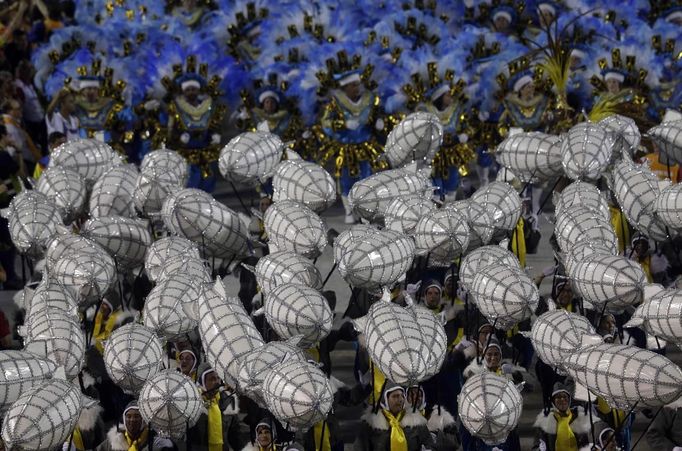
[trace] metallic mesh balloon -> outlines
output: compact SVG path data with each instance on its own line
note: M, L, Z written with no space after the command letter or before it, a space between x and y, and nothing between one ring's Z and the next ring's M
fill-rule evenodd
M48 273L52 272L58 260L65 255L72 253L89 253L95 255L105 255L104 259L110 261L112 266L114 265L113 259L109 257L104 248L95 242L87 238L64 231L64 233L57 233L49 242L45 253L46 265Z
M265 213L263 222L265 231L269 239L269 243L273 251L282 250L291 251L309 258L316 258L322 253L327 244L327 230L325 224L315 212L307 207L294 201L284 200L286 201L277 202L270 206Z
M246 226L235 212L223 204L216 201L209 193L196 189L189 188L175 192L167 198L162 209L162 214L165 225L173 233L184 237L200 245L202 250L210 255L221 258L229 258L235 255L240 256L248 254L248 231Z
M322 277L315 265L308 259L292 252L283 251L270 254L264 257L260 258L255 267L255 273L258 285L261 291L266 295L277 286L284 283L290 283L303 285L318 289L322 289Z
M204 409L203 401L198 387L190 378L175 370L166 370L157 374L147 381L141 389L138 402L142 418L150 427L163 434L176 439L184 437L188 427L194 426Z
M92 139L82 139L65 142L50 153L50 166L58 166L73 170L86 180L90 185L95 183L99 178L111 168L122 164L122 160L119 154L111 148L108 144Z
M471 250L479 247L488 244L493 237L495 230L494 221L489 211L483 206L477 203L466 200L461 200L450 204L446 204L444 208L451 208L464 213L470 230L469 237L469 243L466 250Z
M29 302L24 306L26 310L26 318L32 318L42 312L52 309L62 312L76 321L80 321L77 301L72 294L54 279L48 276L42 280L35 290Z
M57 447L61 447L68 438L77 424L82 408L82 395L79 388L69 382L57 379L53 379L45 384L35 387L23 394L17 400L4 415L2 427L2 438L6 449L32 451L52 451Z
M318 291L305 285L289 284L282 284L270 291L265 299L265 315L268 322L278 335L285 339L300 336L300 347L309 348L327 337L332 328L333 314L325 297Z
M682 370L667 358L645 349L641 349L634 346L601 343L594 345L582 347L567 357L564 363L564 368L575 381L601 397L613 408L628 410L636 404L641 407L659 407L677 400L682 394Z
M122 165L111 169L104 174L95 182L90 195L89 209L91 218L118 216L133 218L137 216L135 209L134 196L137 180L139 175L137 169L132 165Z
M415 307L413 313L422 332L424 341L429 344L428 348L427 363L427 377L435 375L439 372L445 360L448 350L448 339L440 317L434 314L428 309L421 307Z
M610 211L607 201L598 188L593 185L586 182L576 181L567 186L563 191L555 196L554 203L556 207L557 217L563 211L575 206L580 206L592 211L610 222Z
M245 355L241 360L238 372L238 389L246 394L264 408L266 407L262 392L264 378L270 373L273 366L285 360L294 360L302 363L307 361L305 354L297 347L287 342L275 341L269 342Z
M556 372L562 375L567 375L560 367L568 355L580 347L583 334L596 335L596 332L589 321L583 316L569 312L563 309L558 309L542 313L533 323L529 337L538 356L544 363L554 368Z
M198 300L202 289L195 278L182 274L178 274L159 281L147 296L143 309L144 324L160 336L172 341L176 340L190 332L196 327L198 316Z
M625 151L631 156L640 145L641 135L634 119L617 114L613 114L597 122L598 124L614 135L615 142L614 149L614 154L620 151Z
M388 135L383 155L394 169L414 161L419 161L428 165L433 159L440 148L443 140L443 127L438 116L427 112L416 112L410 114L394 127Z
M670 181L662 181L650 170L643 166L634 164L628 160L624 159L616 164L612 172L612 189L629 223L636 229L647 236L657 241L665 241L668 237L668 233L665 228L665 224L654 215L655 203L662 190L670 185Z
M74 379L82 369L85 352L85 338L78 322L64 313L53 310L48 310L27 319L25 326L25 345L29 346L34 343L45 344L47 353L43 356L64 367L68 379Z
M338 264L346 253L354 241L365 235L376 233L378 229L376 226L367 224L354 224L347 229L341 232L334 240L333 249L334 262Z
M239 299L228 299L211 286L204 286L199 301L199 330L207 361L218 373L224 381L234 386L237 381L240 359L255 349L263 346L264 342L259 332L254 325Z
M36 185L36 191L42 193L55 204L60 211L64 222L69 223L78 217L82 212L83 206L85 202L87 189L84 181L79 174L71 170L57 166L49 166L41 175Z
M168 236L160 239L148 246L145 256L145 270L150 280L155 282L158 278L160 273L164 268L169 258L177 256L182 256L197 260L201 259L198 247L194 242L178 236Z
M117 273L113 260L105 250L102 254L97 255L86 252L71 252L65 255L58 260L51 275L82 304L99 301L114 283Z
M273 199L275 203L285 200L290 200L298 202L319 213L332 206L336 201L336 188L334 180L328 172L318 164L301 160L287 160L280 162L273 177Z
M354 321L357 330L365 335L368 352L372 361L390 381L403 385L412 385L428 378L430 373L433 369L432 357L429 349L432 343L426 341L426 337L416 320L413 311L391 302L382 300L373 304L365 317Z
M33 258L41 258L44 254L47 244L56 231L59 225L63 225L61 215L56 206L44 195L35 191L25 191L18 194L11 202L7 213L9 231L12 241L19 252Z
M53 375L57 369L57 365L52 361L38 357L26 351L8 350L4 350L0 352L0 414L4 414L11 404L34 387L44 385Z
M430 197L430 181L420 173L408 168L402 168L380 172L355 183L351 189L348 198L353 211L361 217L370 221L381 221L388 206L395 198L405 195L416 194Z
M682 163L682 120L678 120L676 121L672 121L664 122L650 129L647 133L659 147L662 154L666 156L674 163Z
M136 181L135 190L133 195L133 199L136 209L147 214L156 214L160 212L166 199L170 194L183 188L185 186L179 182L176 175L163 169L152 167L140 173Z
M320 368L307 362L293 361L285 361L274 366L263 381L263 395L269 411L281 422L293 430L307 429L319 422L324 420L331 409L334 397L331 385L327 377Z
M617 312L640 301L644 286L647 282L646 275L638 263L623 256L602 255L598 254L584 258L572 267L572 271L569 275L577 292L586 300L593 304L601 306L607 302L607 307L610 311Z
M384 221L387 229L392 230L409 235L413 235L420 218L435 209L434 203L429 199L417 194L399 196L389 203L384 214Z
M611 255L613 256L618 254L618 249L615 247L616 243L608 243L601 241L584 240L577 243L567 250L563 257L563 264L567 274L573 273L575 265L589 257L597 255Z
M463 257L460 264L459 271L459 279L462 286L467 290L471 290L474 278L481 268L490 266L501 267L506 267L520 269L520 264L516 256L510 251L503 247L495 245L489 245L474 250Z
M466 251L469 241L470 230L467 223L467 216L461 212L452 208L445 208L431 211L421 218L417 224L414 236L417 253L430 253L429 262L435 266L450 266L461 254Z
M511 185L503 182L493 182L477 190L470 199L470 202L478 204L482 206L489 212L493 219L495 227L500 230L507 231L513 230L516 226L521 214L521 200L518 194Z
M255 183L259 180L263 181L271 176L280 160L284 149L284 144L278 136L267 132L258 131L242 133L230 140L221 150L218 162L221 174L229 181L243 183Z
M170 257L165 260L165 263L158 274L157 282L158 282L181 275L184 275L195 279L196 283L211 282L211 275L209 269L204 261L188 254L183 254Z
M150 231L146 224L140 220L122 217L102 217L88 220L81 228L82 235L96 242L106 249L114 258L119 266L124 269L131 269L142 265L147 247L152 243Z
M115 330L106 342L104 350L104 361L107 373L113 382L120 387L127 393L133 395L139 393L146 381L153 377L161 370L164 352L162 343L152 329L136 323L130 323Z
M630 320L626 323L626 327L641 327L649 333L655 336L678 344L682 343L682 290L663 289L660 285L650 285L644 288L644 302L638 307Z
M504 442L511 431L515 429L521 416L523 400L521 394L514 384L503 377L487 371L471 376L464 384L458 398L458 413L463 425L472 435L481 439L488 445L493 446Z
M530 318L537 307L539 300L539 293L536 285L525 272L515 267L496 265L479 268L471 284L471 293L476 304L482 314L499 329L508 330L518 323Z
M161 173L170 174L169 180L173 180L173 184L180 186L185 185L189 175L189 167L185 158L175 151L167 149L159 149L148 153L144 157L140 165L140 171L142 174Z
M670 228L676 230L682 228L682 184L674 184L662 189L656 198L654 206L654 211L657 218L664 224Z
M617 239L615 232L612 227L610 221L588 209L581 206L575 206L568 209L564 210L558 215L554 230L560 248L566 252L573 246L582 241L588 241L601 242L610 247L616 247Z
M561 159L564 170L568 177L575 180L598 180L609 164L615 145L615 138L603 126L593 123L584 122L576 125L570 129L562 140L561 147Z
M536 183L554 178L562 173L561 150L561 137L538 132L525 132L512 135L508 137L498 145L495 155L496 160L502 165L510 169L524 182Z
M348 243L348 247L338 263L337 268L342 277L350 284L355 287L360 287L369 289L392 285L405 274L412 264L415 251L415 246L413 240L404 234L390 230L377 230L374 232L357 238Z

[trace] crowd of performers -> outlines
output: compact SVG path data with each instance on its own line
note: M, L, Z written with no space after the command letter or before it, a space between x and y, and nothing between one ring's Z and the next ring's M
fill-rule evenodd
M347 224L356 222L346 197L353 183L388 166L380 157L387 134L408 112L427 111L439 116L445 132L442 146L432 163L432 179L442 202L466 197L497 174L494 149L509 134L521 130L560 134L585 118L596 121L615 113L634 118L642 131L661 121L666 112L682 108L682 6L669 2L580 0L509 2L390 0L379 2L266 1L248 2L187 0L166 2L80 0L75 2L18 2L5 13L1 83L4 126L1 130L7 194L15 193L16 177L37 177L49 164L49 151L64 142L86 136L107 142L136 164L149 152L164 147L179 151L191 164L190 186L213 192L217 178L217 159L222 145L242 131L259 130L278 134L291 150L326 167L336 177ZM504 444L489 447L456 423L457 396L465 378L478 371L493 371L541 392L544 406L535 424L537 450L630 449L633 415L610 407L600 398L591 405L572 401L571 383L535 358L529 340L519 333L530 326L522 324L505 335L495 330L459 294L456 269L438 273L414 270L405 289L429 309L446 314L450 353L439 375L417 387L400 387L386 380L359 345L355 362L356 387L342 387L335 396L338 406L366 406L354 444L360 450L520 450L519 434L513 432ZM197 336L174 343L169 357L181 372L193 378L203 391L208 411L180 444L155 436L143 422L136 403L109 381L101 365L102 344L113 330L130 319L114 293L104 298L92 322L94 346L90 353L84 386L101 405L85 413L65 449L143 450L152 449L273 449L338 450L344 448L335 414L309 431L293 435L247 399L240 399L203 360ZM641 263L650 281L673 286L682 270L681 246L656 246L632 230L612 203L613 223L623 252ZM627 315L593 317L604 339L665 351L665 344L653 343L638 329L623 329ZM649 429L648 438L654 449L682 449L682 417L663 412ZM526 186L525 243L514 248L522 263L537 244L537 215L542 211L542 186ZM544 277L553 276L552 292L543 303L588 315L557 266L538 274L538 285ZM348 322L310 351L331 376L333 364L330 353L339 341L362 342ZM646 141L636 156L647 159L659 175L677 180L678 168L662 165L652 144ZM259 297L253 277L242 272L240 297L249 310ZM355 289L348 313L352 317L362 316L373 299L372 294ZM124 288L139 305L149 288L141 282ZM25 20L27 13L45 9L43 20ZM262 210L269 204L267 184L262 186ZM13 270L2 248L3 264L11 280ZM392 295L399 303L404 293L398 288Z

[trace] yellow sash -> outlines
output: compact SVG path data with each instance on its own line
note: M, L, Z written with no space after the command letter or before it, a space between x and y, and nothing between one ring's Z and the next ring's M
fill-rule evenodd
M374 405L381 400L382 391L384 383L386 380L385 376L378 367L377 368L370 359L370 369L372 370L373 378L373 390L370 401Z
M651 264L651 257L650 255L646 257L645 256L644 260L638 260L638 262L641 266L646 276L649 283L653 283L653 279L650 266Z
M128 445L128 451L138 451L146 445L148 438L149 433L148 428L145 428L139 437L135 441L130 437L127 431L123 434Z
M218 392L209 400L208 413L208 437L209 451L221 451L223 448L222 414L219 406L220 392Z
M616 207L609 207L611 224L616 234L618 241L618 249L620 253L623 253L625 248L630 242L630 233L629 228L627 222L620 209Z
M390 451L407 451L408 449L407 440L403 429L400 422L404 416L404 411L400 412L397 418L392 415L390 411L382 409L382 412L384 416L389 423L391 428L390 443Z
M568 415L564 417L554 412L554 416L557 422L557 432L555 445L555 449L565 451L577 451L578 447L576 438L570 426L570 422L572 418L572 413L569 409Z
M523 218L520 218L512 235L511 240L511 250L518 258L522 268L524 268L526 263L526 247L525 243L524 222Z
M119 312L117 311L111 313L105 324L103 329L102 327L103 315L100 310L95 318L94 331L94 335L96 347L103 354L103 346L102 342L108 339L112 332L115 326L117 318Z
M79 451L85 451L85 448L81 432L79 427L77 426L74 430L72 436L72 440L71 440L74 447Z
M315 449L325 451L331 451L329 427L324 421L318 423L314 425L314 431ZM322 440L322 446L319 445ZM324 431L322 430L324 426Z

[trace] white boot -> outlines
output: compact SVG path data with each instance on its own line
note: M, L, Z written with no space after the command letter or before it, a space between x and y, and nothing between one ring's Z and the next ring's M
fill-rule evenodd
M341 196L342 203L344 207L345 213L345 217L344 222L347 224L354 224L356 221L354 216L347 196Z

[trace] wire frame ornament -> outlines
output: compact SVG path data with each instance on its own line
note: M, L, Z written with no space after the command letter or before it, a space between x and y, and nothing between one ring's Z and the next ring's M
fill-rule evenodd
M136 181L135 190L133 195L133 199L136 209L148 215L156 214L160 212L166 199L170 194L183 188L185 184L180 184L176 175L161 168L151 167L140 173Z
M471 250L488 244L493 238L495 231L494 221L489 211L483 206L467 199L458 201L445 205L444 208L451 208L461 212L465 215L470 232L469 235L469 243L466 250Z
M9 449L32 451L50 451L62 446L77 424L83 406L82 395L79 389L69 382L58 379L54 379L44 384L35 387L20 396L4 415L2 427L2 438L5 446Z
M54 310L46 310L35 316L27 318L24 331L25 344L28 348L33 344L45 345L45 354L40 356L47 358L65 369L66 374L69 379L75 378L82 369L85 352L85 338L79 323L64 313Z
M667 358L654 352L628 345L598 343L583 346L567 357L564 363L564 368L571 378L594 394L603 398L610 407L625 410L632 408L636 403L638 407L659 407L677 400L682 394L682 370Z
M414 307L413 313L422 332L424 341L429 344L428 349L426 378L431 377L438 374L445 360L448 350L448 341L446 333L441 320L445 320L441 316L432 314L434 312L422 307Z
M650 129L647 134L658 146L662 154L668 157L674 165L682 163L682 120L664 122Z
M26 311L25 315L28 319L36 316L45 311L53 309L63 313L76 321L80 321L77 301L74 296L55 280L47 275L35 289L30 299L24 307Z
M557 216L574 206L580 206L592 211L596 214L600 215L605 220L610 221L610 210L606 198L597 187L589 183L581 181L575 181L569 185L560 193L554 195L553 201L556 207Z
M395 198L405 195L416 194L429 198L431 192L429 180L413 168L401 168L380 172L357 182L353 185L348 196L349 202L354 212L361 217L369 221L382 221L387 207Z
M512 135L508 137L498 145L494 158L502 165L510 169L518 176L521 181L531 183L538 183L561 175L563 169L561 159L561 137L538 132L525 132Z
M472 289L473 280L480 269L490 266L521 269L519 260L512 252L502 246L494 245L487 245L474 250L464 256L461 261L459 269L459 280L462 287L469 291Z
M196 423L204 409L203 401L198 387L190 378L175 370L165 370L148 379L141 389L138 402L142 418L154 429L160 433L175 439L184 437L188 427L193 427Z
M223 204L216 201L209 193L196 189L188 188L172 193L165 201L162 210L163 221L167 228L174 234L182 236L200 245L204 253L220 258L229 258L236 255L241 256L248 254L248 229L235 212Z
M81 228L81 233L86 237L96 242L106 249L122 269L130 269L143 265L146 249L152 242L151 234L147 225L140 220L122 217L102 217L88 220Z
M518 388L504 377L487 371L471 376L464 384L458 398L458 413L463 425L472 435L481 439L488 445L493 446L504 442L511 431L515 429L521 416L523 400Z
M624 152L631 156L638 148L641 140L641 135L635 121L631 118L617 114L613 114L599 121L598 124L603 127L614 136L614 149L613 156L620 155Z
M221 150L218 162L220 173L229 181L241 183L253 184L259 181L263 182L273 175L274 171L282 156L284 144L278 136L269 132L258 131L242 133L230 140Z
M69 223L76 219L81 213L85 202L87 189L84 181L79 174L71 170L61 167L56 167L50 166L41 175L37 182L35 190L43 194L56 205L60 212L64 223Z
M158 337L151 328L135 323L130 323L115 330L106 342L104 349L104 361L107 373L113 382L130 395L135 395L140 392L145 382L157 374L161 369L163 354L163 345Z
M338 263L337 268L342 277L352 286L370 289L393 285L396 281L402 277L411 266L415 255L415 244L411 237L391 230L377 230L359 237L350 241Z
M402 385L413 385L425 380L433 369L433 363L429 349L432 343L427 342L412 310L391 302L387 299L383 299L371 306L366 316L353 321L356 329L365 336L368 352L372 361L390 381Z
M191 255L176 255L166 259L165 264L161 269L158 275L157 283L180 275L184 275L192 278L196 281L193 283L204 283L211 282L211 276L209 268L204 260L198 259Z
M257 403L261 407L265 408L266 406L262 391L263 387L263 381L270 372L274 365L278 364L286 359L296 361L303 363L307 361L305 354L295 345L288 342L277 341L269 342L245 355L241 361L238 372L238 388Z
M539 300L539 294L537 286L524 271L511 266L493 265L479 268L471 284L471 292L473 299L480 311L491 323L495 323L497 328L507 331L520 322L530 318L537 307Z
M417 224L414 239L417 251L421 254L430 253L429 264L433 266L448 266L465 252L469 243L470 230L467 221L467 216L454 208L445 208L431 211L421 218Z
M366 235L374 234L378 229L375 225L365 224L354 224L347 229L341 232L335 239L333 245L333 252L334 262L338 264L346 253L354 241Z
M111 148L108 144L92 139L80 139L66 142L51 152L50 159L50 165L63 167L77 172L90 186L96 182L103 174L113 167L123 164L122 160L118 153Z
M478 204L482 206L489 212L493 219L496 229L503 231L512 231L516 226L521 214L521 200L515 189L507 183L495 181L488 184L484 187L478 189L470 198L470 202Z
M647 332L655 336L678 344L682 343L682 290L665 289L659 285L652 284L644 288L644 300L642 304L638 306L630 320L626 323L625 327L641 327Z
M171 176L168 180L173 180L173 184L181 187L186 184L189 174L189 167L185 158L175 151L168 149L159 149L148 153L144 157L140 165L140 173L144 174L155 173L165 173Z
M554 229L558 244L563 251L566 252L580 242L584 241L603 242L608 248L617 248L617 238L609 220L605 219L599 214L582 206L577 205L565 210L560 211Z
M228 384L235 386L237 381L239 366L242 358L255 349L264 345L264 341L239 299L228 299L221 281L217 280L213 287L205 284L202 288L202 293L199 299L199 330L203 346L208 362Z
M19 252L35 259L42 258L45 252L48 241L56 233L58 226L63 225L61 214L55 205L44 195L35 191L24 191L15 196L5 214L8 221L9 232L13 243Z
M662 189L660 193L656 198L654 206L654 212L656 217L665 225L674 230L678 230L682 228L682 185L678 184L674 184Z
M77 299L79 304L87 304L91 302L98 302L110 288L113 284L117 275L115 263L105 250L99 256L88 252L71 252L61 257L57 262L51 275L67 290Z
M309 208L294 201L287 200L276 202L268 208L264 215L263 223L265 231L269 239L269 244L274 252L281 250L291 251L309 258L316 258L323 252L327 244L327 230L325 224L315 212Z
M612 172L612 189L629 223L640 232L656 241L666 241L669 236L664 223L654 215L656 201L662 190L670 185L670 181L661 181L651 170L644 166L635 164L630 160L625 158L616 164Z
M593 304L600 306L607 304L607 308L613 312L618 312L641 301L642 297L642 292L647 281L646 275L638 263L623 256L598 255L590 256L578 262L571 268L572 272L568 274L571 279L576 290L584 299Z
M311 347L327 337L332 328L333 314L326 299L319 291L303 285L291 284L282 284L270 291L265 299L264 310L267 321L279 336L285 339L299 337L300 346L305 349Z
M420 218L434 210L435 206L431 200L421 195L415 194L410 195L400 196L389 203L384 214L384 221L387 229L408 235L413 235Z
M52 237L48 244L45 254L47 272L49 273L53 271L58 260L64 256L71 253L88 253L96 256L101 254L104 261L114 266L114 261L108 254L104 248L95 242L83 236L73 234L65 230L60 230L57 234Z
M557 309L542 313L533 323L529 338L540 359L546 364L552 367L559 375L568 375L561 367L565 359L581 345L583 335L596 335L596 332L589 321L583 316L569 312L564 309Z
M323 282L322 276L316 266L308 259L292 252L283 251L270 254L264 257L260 258L253 271L256 277L258 285L262 293L266 295L272 291L276 286L287 283L304 285L319 290L322 288Z
M331 385L329 380L319 367L310 363L296 360L286 360L272 367L263 382L263 395L269 411L281 422L293 430L304 430L325 419L332 407L334 397Z
M199 261L201 257L197 244L185 238L174 236L170 236L159 239L147 247L144 265L147 275L152 282L157 281L161 272L170 258L178 256L182 256Z
M598 180L609 165L615 146L615 137L602 126L595 123L584 122L576 125L567 132L561 143L561 160L566 175L573 180Z
M609 243L593 240L587 240L574 244L563 256L563 262L566 274L572 274L576 264L590 257L598 255L609 255L614 256L618 254L618 249L613 242Z
M286 200L296 201L306 206L319 214L336 203L336 186L333 178L325 169L318 164L301 160L286 160L278 164L273 179L273 199L275 203Z
M173 276L159 281L146 298L143 310L144 325L148 327L158 335L170 341L176 340L190 332L196 327L198 318L198 300L201 294L201 287L196 278L182 274L177 274Z
M394 169L414 161L426 165L430 164L442 144L444 132L440 119L434 114L426 112L416 112L410 114L397 124L388 135L383 156Z
M53 362L39 357L26 351L8 350L4 350L0 352L0 414L4 414L10 406L13 403L32 388L46 384L48 380L52 378L57 369L57 365Z
M112 168L104 174L95 182L90 195L89 210L91 218L119 216L123 217L134 218L138 216L135 210L134 195L138 176L138 172L134 165L129 164Z

